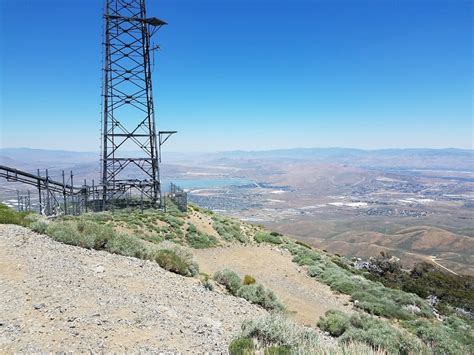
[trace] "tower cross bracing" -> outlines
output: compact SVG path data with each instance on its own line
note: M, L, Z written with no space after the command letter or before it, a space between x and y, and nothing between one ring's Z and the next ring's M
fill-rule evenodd
M160 142L157 137L153 99L150 54L158 46L151 48L150 41L152 35L167 22L155 18L148 18L146 14L145 0L106 0L104 18L105 22L104 47L105 51L103 74L102 162L101 169L104 207L125 196L137 193L151 200L154 205L159 204L161 193L159 170L159 158Z

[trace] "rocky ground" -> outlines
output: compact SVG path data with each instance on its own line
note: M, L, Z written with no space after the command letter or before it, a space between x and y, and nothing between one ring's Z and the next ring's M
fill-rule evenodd
M187 278L162 270L156 263L61 244L18 226L0 225L0 353L73 351L80 352L125 352L129 351L150 353L167 352L195 353L202 352L226 352L228 343L239 330L242 321L264 315L264 310L241 299L204 289L197 279Z

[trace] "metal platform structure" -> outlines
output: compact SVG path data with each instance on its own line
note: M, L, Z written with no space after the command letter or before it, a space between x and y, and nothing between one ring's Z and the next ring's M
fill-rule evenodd
M0 178L3 178L10 182L17 182L32 186L37 189L38 195L38 213L49 216L60 215L74 215L89 211L99 211L103 209L101 197L101 193L102 189L100 185L95 185L94 180L90 186L84 181L83 186L74 186L74 176L72 172L66 176L65 172L62 170L62 181L53 180L49 175L47 168L42 176L39 170L34 174L5 166L0 165ZM18 191L18 210L31 210L31 197L29 191L27 196L20 196Z
M160 47L151 43L151 38L166 22L155 17L147 17L145 0L106 0L104 18L105 19L103 85L102 150L101 176L103 209L119 200L135 194L146 197L156 208L162 205L162 194L159 173L159 163L161 155L161 146L175 131L161 131L157 133L152 88L152 63L150 54Z

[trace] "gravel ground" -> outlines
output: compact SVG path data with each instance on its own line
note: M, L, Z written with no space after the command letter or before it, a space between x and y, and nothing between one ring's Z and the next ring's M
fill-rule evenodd
M18 226L0 225L0 353L29 352L95 352L199 353L206 352L225 353L229 342L239 330L242 321L264 315L265 311L241 299L204 289L197 279L187 278L165 271L155 263L66 245Z

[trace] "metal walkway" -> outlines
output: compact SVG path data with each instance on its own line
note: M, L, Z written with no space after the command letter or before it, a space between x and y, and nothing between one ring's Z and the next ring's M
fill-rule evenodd
M101 209L101 197L102 186L93 184L91 185L74 186L72 171L68 179L67 183L64 170L62 174L64 180L61 182L51 179L48 174L48 170L46 170L46 176L41 176L39 170L37 175L6 166L0 165L0 178L3 178L10 182L17 182L32 186L37 189L39 205L38 212L45 215L72 214L79 214L85 211Z

